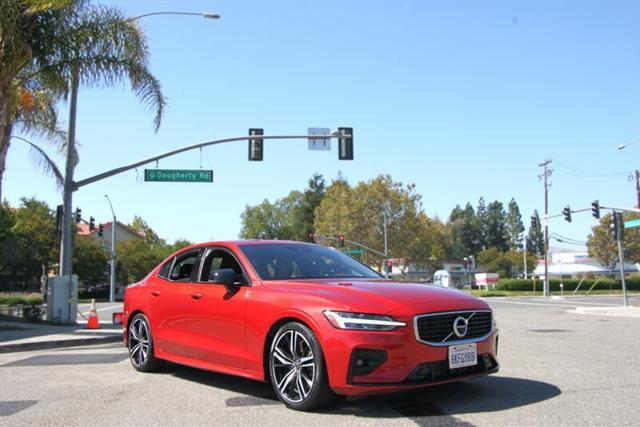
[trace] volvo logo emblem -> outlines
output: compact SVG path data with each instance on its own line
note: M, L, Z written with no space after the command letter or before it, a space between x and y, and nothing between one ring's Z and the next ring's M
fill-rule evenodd
M459 316L454 320L453 325L453 331L455 335L459 338L462 338L466 335L468 327L468 319L465 318L461 316Z

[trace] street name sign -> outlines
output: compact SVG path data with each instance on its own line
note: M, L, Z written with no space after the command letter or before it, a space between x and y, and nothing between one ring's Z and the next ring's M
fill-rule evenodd
M347 249L342 251L345 253L348 254L360 255L364 253L364 250L362 249Z
M213 182L213 170L205 170L199 169L193 170L171 169L145 169L145 181L150 182Z
M328 136L328 138L320 138L308 139L308 150L331 151L331 137L330 139L331 132L331 128L308 128L308 135L315 136Z
M635 220L630 220L625 222L624 224L624 228L626 229L631 228L640 227L640 219L633 219Z

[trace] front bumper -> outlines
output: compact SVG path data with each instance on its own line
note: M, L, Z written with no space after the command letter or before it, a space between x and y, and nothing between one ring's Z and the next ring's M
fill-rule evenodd
M462 368L448 369L448 346L433 346L417 341L412 325L392 331L384 332L334 330L333 337L325 342L324 350L326 359L330 386L337 394L350 395L364 395L385 393L406 390L492 374L499 370L497 355L498 329L494 329L490 336L476 343L478 365Z

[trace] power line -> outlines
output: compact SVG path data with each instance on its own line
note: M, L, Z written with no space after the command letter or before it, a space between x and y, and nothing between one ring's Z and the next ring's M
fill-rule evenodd
M556 165L560 172L567 174L576 176L589 177L599 178L600 177L608 177L628 175L630 173L629 171L621 172L596 172L591 170L578 168L561 162L557 162Z

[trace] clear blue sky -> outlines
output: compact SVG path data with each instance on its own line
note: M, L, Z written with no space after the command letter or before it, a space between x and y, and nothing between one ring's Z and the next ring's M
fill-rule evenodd
M74 205L99 222L109 221L111 216L104 194L110 195L118 218L127 224L139 214L165 239L187 238L193 241L237 238L244 205L280 198L293 189L303 189L314 171L332 180L340 171L352 184L385 173L404 183L415 182L428 215L446 219L453 206L480 199L508 202L514 196L521 208L526 228L533 210L543 211L543 188L537 177L541 160L554 159L549 210L558 214L567 203L575 209L588 207L595 198L603 204L632 207L635 203L634 187L626 176L639 165L637 144L618 152L617 145L640 140L640 3L636 1L530 1L526 2L364 1L225 1L109 1L133 16L152 11L213 11L223 16L219 21L177 16L152 16L139 22L148 34L152 70L161 81L169 104L160 132L153 134L152 117L125 87L79 92L78 139L81 144L77 180L179 146L246 133L249 127L263 127L266 134L301 134L309 127L353 126L355 138L355 161L339 163L335 145L331 152L308 152L306 142L265 142L265 162L248 162L246 142L204 149L201 166L216 171L214 184L143 183L143 167L85 187L74 194ZM16 140L10 149L3 193L14 207L22 196L35 196L55 207L62 199L51 181L33 169L27 148ZM595 221L589 213L575 214L571 225L560 219L551 221L551 231L584 241ZM161 168L200 168L200 154L196 151L159 162ZM61 106L61 117L66 120L66 105Z

